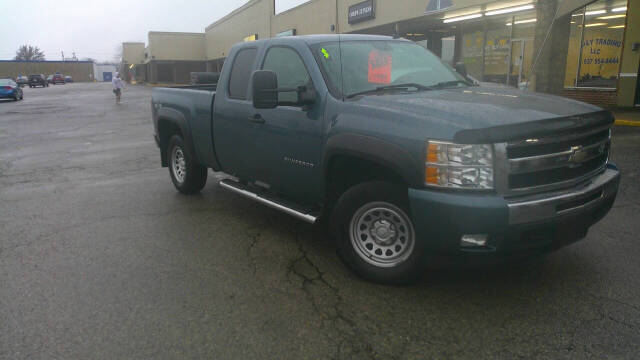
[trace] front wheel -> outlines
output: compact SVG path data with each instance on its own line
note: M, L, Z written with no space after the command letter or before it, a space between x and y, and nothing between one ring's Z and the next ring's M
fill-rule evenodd
M206 167L196 163L196 159L186 146L181 136L177 135L173 135L169 141L167 148L167 157L169 160L169 169L172 181L177 190L184 194L191 194L198 193L205 186L207 178L207 169Z
M395 284L409 283L419 278L424 271L425 263L424 255L425 251L424 244L417 239L410 214L406 188L386 182L369 182L357 185L347 190L339 199L331 217L332 235L337 244L339 254L344 262L360 276L369 280L382 283Z

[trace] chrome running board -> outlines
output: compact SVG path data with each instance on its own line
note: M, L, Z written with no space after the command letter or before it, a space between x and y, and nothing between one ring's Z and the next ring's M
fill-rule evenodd
M229 179L224 179L219 182L219 185L226 189L258 202L275 209L281 211L306 222L313 224L317 221L317 217L294 209L290 207L266 198L259 195L244 188L242 184L237 183Z

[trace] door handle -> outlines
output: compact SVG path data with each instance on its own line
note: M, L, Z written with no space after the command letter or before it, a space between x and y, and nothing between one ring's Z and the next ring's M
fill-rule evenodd
M265 123L265 119L259 114L255 114L255 115L248 117L248 120L253 123L263 124Z

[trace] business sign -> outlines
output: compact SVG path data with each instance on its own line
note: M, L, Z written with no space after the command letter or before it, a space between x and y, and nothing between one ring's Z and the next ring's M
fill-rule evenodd
M288 30L287 30L277 33L276 36L277 37L291 36L295 36L296 34L296 29L290 29Z
M349 7L348 18L348 23L353 24L376 18L375 17L375 4L374 0L367 0L353 5Z

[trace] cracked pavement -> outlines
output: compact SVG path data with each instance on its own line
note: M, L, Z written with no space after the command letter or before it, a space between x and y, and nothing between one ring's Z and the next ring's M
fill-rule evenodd
M436 358L640 358L640 161L640 128L615 127L612 158L623 170L620 194L610 214L591 229L586 239L543 258L525 264L493 266L432 266L424 280L412 286L396 287L377 285L359 280L340 262L326 232L226 191L215 184L218 175L212 172L202 194L186 198L175 191L166 168L161 168L150 121L150 88L134 86L125 89L122 106L115 106L109 84L74 84L25 90L24 102L0 102L0 347L0 359L174 359L197 358L234 359L413 359Z

